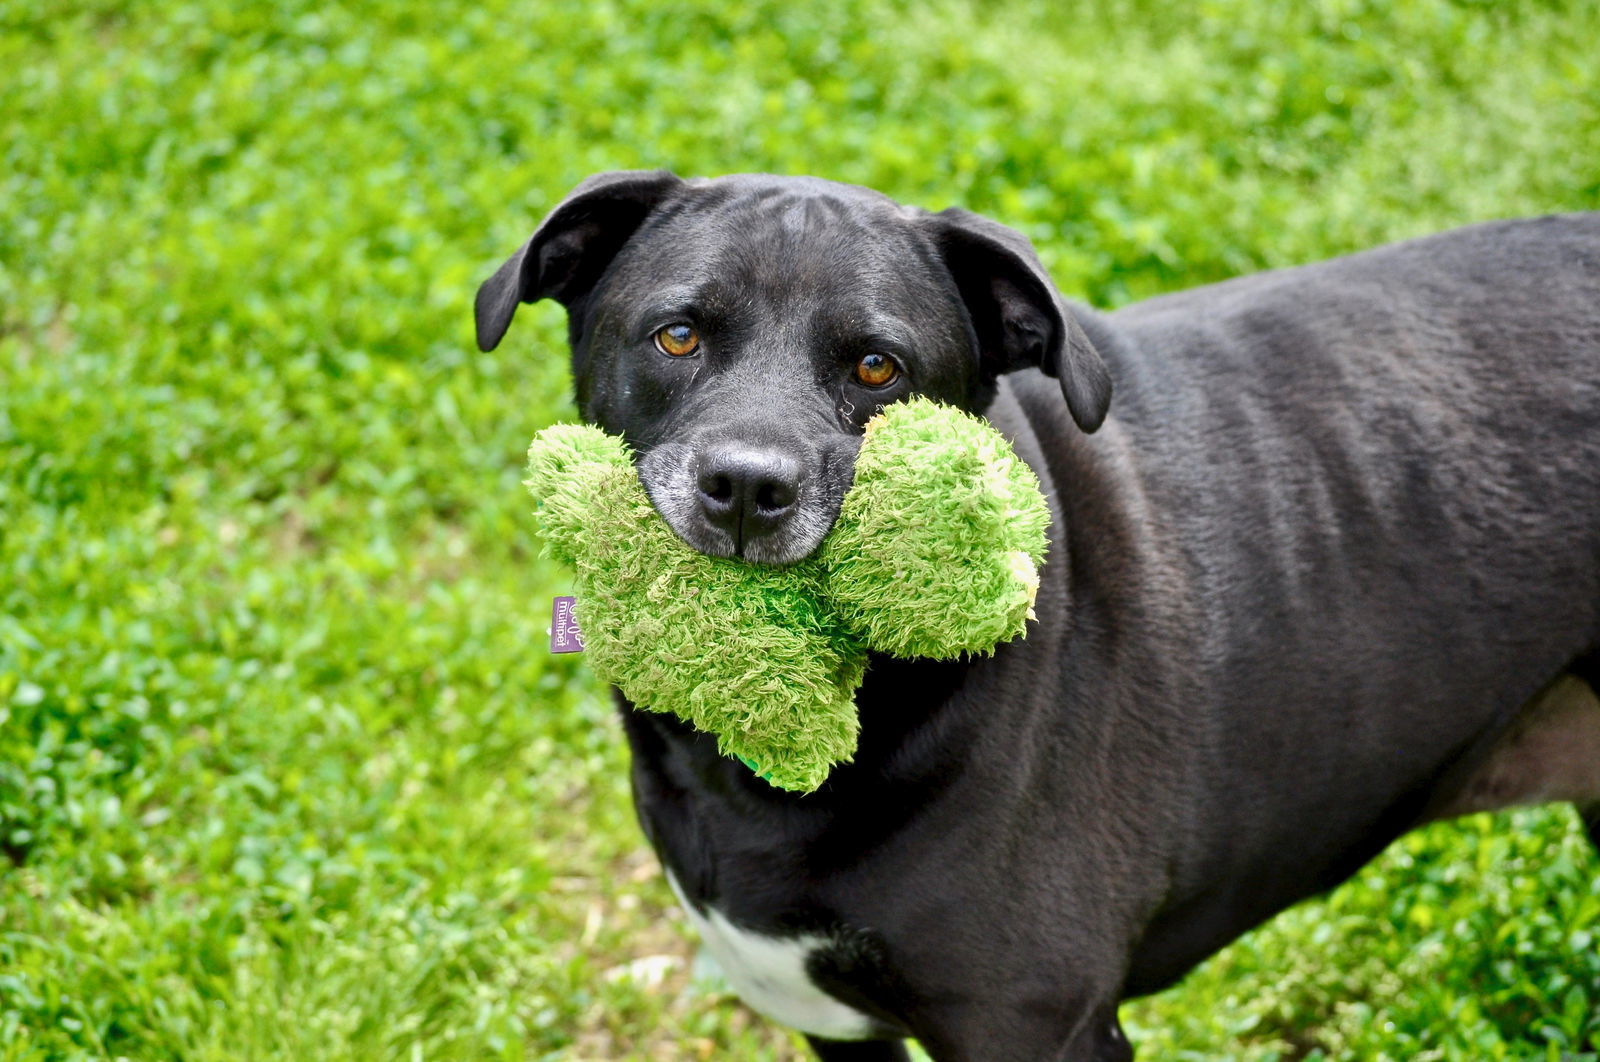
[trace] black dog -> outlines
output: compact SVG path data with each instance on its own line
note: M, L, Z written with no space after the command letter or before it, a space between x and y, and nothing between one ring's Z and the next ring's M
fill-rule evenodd
M936 1060L1110 1062L1132 1056L1116 1020L1118 1001L1170 985L1200 960L1282 908L1335 885L1414 825L1471 810L1551 800L1576 802L1600 831L1600 449L1600 214L1493 223L1298 269L1256 275L1102 314L1062 302L1023 236L963 210L923 213L856 186L755 175L685 182L663 171L601 175L582 184L477 294L477 339L486 351L499 343L519 303L554 297L569 308L573 371L582 415L637 447L640 475L659 511L688 543L708 553L781 564L809 554L835 517L864 422L879 406L918 392L987 415L1038 474L1052 505L1051 549L1029 634L985 659L951 663L873 659L858 700L864 732L856 759L809 797L775 790L671 717L624 708L640 820L707 944L750 1004L807 1032L823 1060L904 1060L903 1037L917 1037Z

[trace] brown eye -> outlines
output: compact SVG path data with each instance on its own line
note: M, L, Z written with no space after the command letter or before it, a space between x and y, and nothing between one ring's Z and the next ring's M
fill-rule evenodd
M870 387L882 387L893 381L899 375L899 369L894 360L888 356L880 353L870 353L860 358L855 367L855 377L861 383Z
M683 357L695 353L701 344L698 335L690 325L680 323L664 327L655 333L654 340L659 350L672 357Z

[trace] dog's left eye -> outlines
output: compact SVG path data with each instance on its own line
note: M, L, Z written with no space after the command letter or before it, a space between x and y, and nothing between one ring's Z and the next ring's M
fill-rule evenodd
M657 347L662 352L673 357L684 357L692 354L700 347L700 340L695 330L687 324L678 323L664 327L655 333L654 340Z
M880 353L869 353L860 358L855 367L854 374L858 382L870 387L882 387L893 381L899 374L899 368L893 358Z

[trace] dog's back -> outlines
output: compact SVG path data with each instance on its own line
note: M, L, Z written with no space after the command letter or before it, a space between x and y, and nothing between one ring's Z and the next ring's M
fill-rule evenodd
M1192 880L1249 882L1249 891L1214 902L1275 910L1288 896L1340 880L1396 834L1450 803L1524 708L1566 668L1587 668L1600 646L1600 214L1486 224L1301 268L1267 273L1148 301L1106 316L1104 350L1117 382L1117 403L1109 429L1087 445L1126 449L1148 512L1162 524L1150 533L1206 623L1169 651L1181 657L1198 706L1250 702L1272 715L1213 710L1200 755L1207 786L1236 796L1194 822ZM1600 748L1600 710L1563 715L1558 743ZM1301 848L1328 849L1344 853L1311 878L1281 872ZM1588 770L1600 801L1600 762ZM1416 764L1435 765L1423 785ZM1543 791L1527 778L1528 799Z

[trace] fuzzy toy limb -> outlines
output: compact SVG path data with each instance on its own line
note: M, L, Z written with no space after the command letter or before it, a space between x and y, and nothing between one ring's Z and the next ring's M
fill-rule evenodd
M657 514L639 483L621 441L592 428L564 425L542 431L530 449L528 487L539 501L537 516L551 556L573 567L577 580L575 608L593 670L643 709L670 712L716 737L722 752L742 758L773 785L803 792L816 790L834 766L854 754L859 726L852 694L864 675L865 653L820 599L820 577L814 563L772 569L704 555L683 543Z
M827 578L826 592L847 624L873 649L897 657L951 658L964 653L990 653L998 643L1023 635L1039 583L1038 570L1045 552L1049 513L1035 476L993 427L976 418L922 398L891 405L868 423L851 490L846 495L835 528L823 544L820 559Z
M541 431L530 448L528 487L538 501L537 518L550 556L572 567L576 576L576 610L593 670L642 708L672 713L715 737L723 753L739 757L775 786L810 793L855 752L859 727L853 694L863 678L867 647L897 656L943 658L985 652L1025 631L1043 557L1048 511L1033 474L998 433L977 418L919 399L893 405L870 422L838 520L813 561L777 568L706 556L683 543L649 503L622 441L589 427L563 425Z

